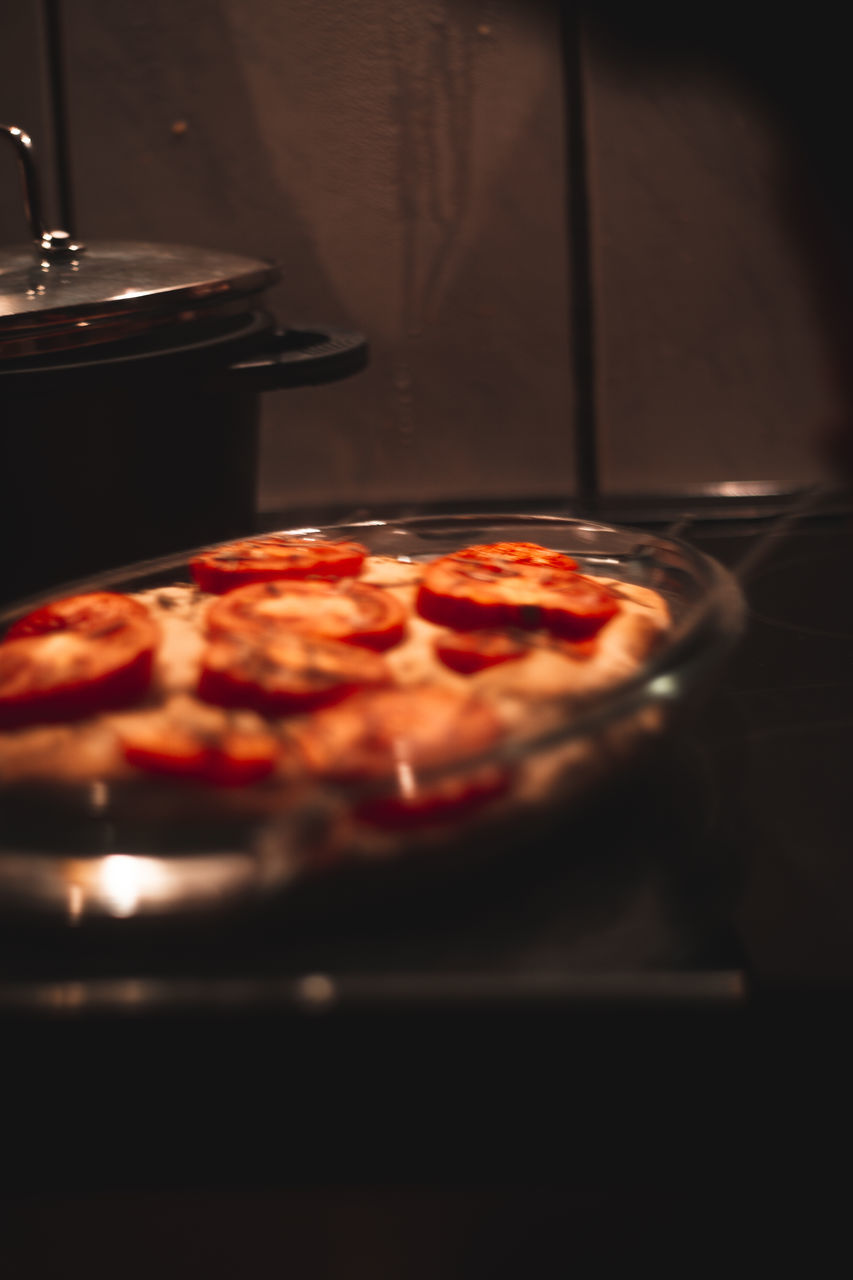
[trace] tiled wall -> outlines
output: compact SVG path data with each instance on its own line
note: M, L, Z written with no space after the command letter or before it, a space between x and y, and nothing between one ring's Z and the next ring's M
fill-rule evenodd
M7 4L0 5L0 122L24 127L37 139L42 140L45 151L49 154L52 145L48 127L48 116L44 80L43 34L39 6L35 4ZM24 242L27 233L17 172L10 148L8 152L4 139L0 153L0 246ZM44 183L48 206L53 209L52 167L48 164L45 168Z
M720 76L639 66L630 71L609 62L588 46L584 77L588 135L599 425L603 485L616 490L654 490L737 479L772 480L792 487L819 474L814 444L833 409L833 394L824 359L810 281L790 227L783 194L792 156L755 102Z
M282 321L329 321L361 327L370 335L374 360L367 373L333 386L265 396L259 502L265 510L335 500L363 510L378 502L571 494L574 486L573 292L569 274L567 128L558 7L501 0L151 0L65 0L71 146L81 236L179 241L276 257L285 269L275 302ZM719 80L618 69L585 45L582 88L588 149L593 321L601 475L613 490L658 490L704 481L760 479L797 484L817 472L809 441L832 401L806 278L779 205L777 139L755 108ZM49 140L41 83L37 5L0 8L0 114ZM20 241L23 233L11 162L0 171L0 241Z

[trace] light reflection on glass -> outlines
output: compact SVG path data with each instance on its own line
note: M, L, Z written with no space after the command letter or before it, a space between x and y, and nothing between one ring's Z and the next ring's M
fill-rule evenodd
M400 759L395 765L395 773L399 788L400 795L405 799L409 800L414 798L417 792L417 783L410 763Z
M134 914L143 898L157 895L158 890L163 890L168 877L163 867L154 859L121 854L106 856L100 867L97 876L97 886L108 910L114 917L125 918Z
M673 697L677 696L679 689L679 683L677 678L670 674L662 674L650 682L649 687L649 691L652 696L662 698Z
M68 909L69 923L73 925L79 924L83 912L84 898L83 887L79 884L75 883L69 886L68 901Z

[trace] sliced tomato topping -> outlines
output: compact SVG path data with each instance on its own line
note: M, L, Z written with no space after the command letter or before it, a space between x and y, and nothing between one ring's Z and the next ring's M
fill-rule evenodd
M292 728L290 732L310 772L343 780L379 778L419 770L434 769L481 753L499 738L502 726L493 708L467 693L441 686L419 686L366 690Z
M150 772L189 777L200 777L203 773L210 749L201 736L162 717L156 721L141 723L128 730L122 730L119 735L124 753L128 761L135 766Z
M404 825L442 819L490 798L505 788L509 772L502 766L481 766L447 778L420 777L421 772L452 766L491 747L501 735L501 724L490 706L464 693L442 687L419 686L364 691L291 727L291 740L304 766L313 774L347 782L385 782L380 791L357 802L357 816L386 825Z
M34 611L14 624L0 646L0 726L6 728L46 722L79 719L107 709L128 705L145 695L150 684L154 651L159 639L159 631L144 604L116 593L98 592L65 598Z
M522 658L530 651L530 644L506 631L476 630L467 632L451 631L442 632L435 640L436 656L448 667L462 674L472 674L495 665Z
M270 715L284 715L306 711L333 703L366 686L384 684L390 680L390 671L381 655L353 645L293 631L254 639L231 636L217 637L209 643L203 655L197 696L208 702L225 707L245 707Z
M144 718L132 726L124 725L120 732L123 751L129 763L144 771L166 776L173 776L223 786L247 785L267 776L274 768L279 750L277 740L269 733L227 727L217 733L202 730L192 725L182 725L166 714Z
M366 548L357 542L346 540L325 542L308 540L282 534L271 535L234 542L200 554L190 561L190 572L202 590L219 595L250 583L306 578L336 579L358 575L367 554Z
M491 544L479 544L468 546L453 554L458 558L474 560L480 563L495 563L527 565L542 568L571 571L577 569L577 562L567 555L530 542L500 542Z
M545 629L563 638L584 639L595 634L619 609L618 599L607 588L575 572L545 568L508 561L468 558L464 554L443 557L427 566L417 596L417 611L429 621L457 630L520 628L526 630Z
M133 623L147 623L153 627L154 623L146 606L129 596L111 592L92 592L62 598L44 605L21 618L8 629L5 640L46 634L58 631L70 631L97 639L108 637L119 627Z
M271 635L285 628L378 650L384 650L398 643L404 636L406 615L403 606L394 595L378 587L356 581L339 583L319 582L279 581L249 585L230 592L212 604L207 613L207 628L211 634L252 635Z
M606 623L620 611L619 599L606 586L579 574L573 574L568 581L549 592L543 604L544 628L555 636L572 641L585 641L596 635Z

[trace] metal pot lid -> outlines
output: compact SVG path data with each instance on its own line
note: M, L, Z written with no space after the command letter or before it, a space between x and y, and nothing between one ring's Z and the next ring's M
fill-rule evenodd
M224 311L273 285L280 277L280 268L269 262L227 253L177 245L108 241L85 245L63 230L47 231L42 217L38 178L29 137L17 127L0 125L0 130L15 146L22 174L25 208L34 243L0 251L0 358L124 338L160 324L190 322L213 307Z
M64 334L78 339L80 328L96 327L102 339L109 340L127 317L139 322L139 327L165 319L177 321L192 318L200 308L249 297L267 288L280 278L280 270L270 263L231 254L182 246L127 242L97 242L73 253L36 255L29 247L0 251L0 341Z

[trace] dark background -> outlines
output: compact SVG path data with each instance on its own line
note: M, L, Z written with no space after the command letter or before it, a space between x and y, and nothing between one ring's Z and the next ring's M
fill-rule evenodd
M375 0L343 7L335 0L187 0L183 3L77 0L63 7L69 150L79 235L185 242L273 256L285 266L276 302L282 320L351 323L371 336L373 367L355 382L265 397L259 501L263 511L332 500L361 510L383 502L571 494L575 486L575 432L591 412L598 435L601 479L608 490L651 492L734 479L795 487L819 474L812 442L834 414L840 390L823 319L826 297L813 256L828 241L823 223L804 234L796 197L814 188L796 151L802 139L823 185L847 172L843 43L827 5L768 22L761 7L585 4L577 40L575 7L507 0ZM49 166L54 141L47 98L42 5L4 5L0 61L0 116L29 128ZM0 185L0 240L19 241L25 234L11 159Z

